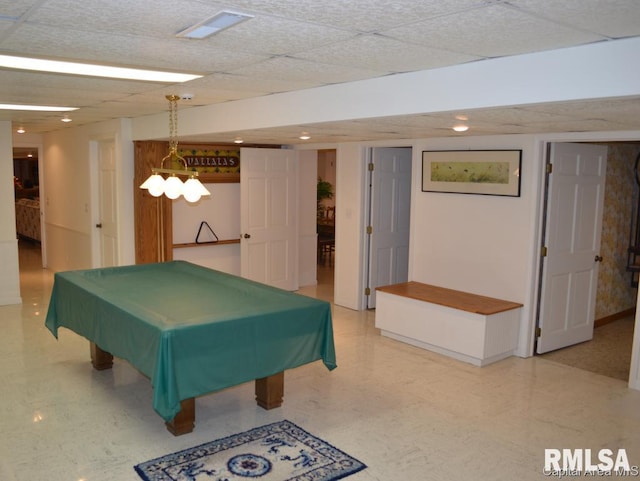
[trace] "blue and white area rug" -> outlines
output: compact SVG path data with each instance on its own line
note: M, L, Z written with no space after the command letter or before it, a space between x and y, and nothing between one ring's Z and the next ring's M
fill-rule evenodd
M135 470L144 481L224 481L245 480L249 478L258 478L262 481L332 481L344 478L366 468L364 464L319 438L312 435L290 421L285 420L260 427L136 465Z

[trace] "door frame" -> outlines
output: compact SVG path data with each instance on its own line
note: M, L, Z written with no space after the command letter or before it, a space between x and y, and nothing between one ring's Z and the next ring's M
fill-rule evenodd
M540 136L540 168L542 172L540 181L539 214L537 222L536 237L537 252L539 253L544 243L544 230L545 222L544 211L545 205L548 201L548 191L546 171L546 163L548 159L551 143L592 143L596 142L619 143L640 142L640 136L636 133L631 132L627 133L589 133L571 135L565 134ZM632 347L632 354L628 387L640 391L640 308L640 288L636 300L636 310L634 330L634 337ZM536 304L534 308L534 315L530 323L530 331L531 341L529 345L529 355L536 356L535 352L537 321L540 314L540 284L542 280L542 268L541 259L538 253L536 259L535 274L536 278L533 284L536 292L534 297Z
M40 242L41 248L41 256L42 268L46 269L48 267L46 243L46 198L45 174L44 163L43 147L42 143L26 142L15 142L11 147L28 148L32 148L37 150L38 154L38 172L39 184L40 210L40 214L41 238Z

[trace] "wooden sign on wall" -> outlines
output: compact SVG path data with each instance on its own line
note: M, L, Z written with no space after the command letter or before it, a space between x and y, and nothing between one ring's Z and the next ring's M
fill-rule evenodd
M214 147L198 145L178 145L178 153L187 161L187 170L196 170L199 174L199 178L203 183L210 182L240 182L240 149L231 147ZM174 160L173 169L181 169L184 167Z

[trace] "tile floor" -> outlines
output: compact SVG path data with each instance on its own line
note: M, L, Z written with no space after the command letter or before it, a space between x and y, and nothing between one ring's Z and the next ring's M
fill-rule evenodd
M43 326L52 280L51 272L37 268L37 258L21 251L23 305L0 306L0 481L139 481L132 466L143 461L281 419L289 419L369 465L367 469L348 478L353 481L490 480L534 480L547 478L543 474L544 448L624 448L632 465L640 465L640 392L628 389L625 382L538 358L511 358L481 369L382 337L374 327L374 313L333 307L338 368L330 373L319 362L286 372L284 406L267 412L255 405L252 382L197 399L196 431L180 437L171 436L151 407L151 383L124 361L116 359L113 370L98 372L90 367L88 341L63 328L57 341ZM302 289L303 294L331 299L331 290L321 286Z

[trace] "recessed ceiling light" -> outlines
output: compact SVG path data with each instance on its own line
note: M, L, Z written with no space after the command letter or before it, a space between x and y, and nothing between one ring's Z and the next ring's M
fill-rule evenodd
M242 144L244 142L242 138L241 137L237 137L234 139L234 143L238 144Z
M199 75L161 71L146 70L111 66L33 58L20 57L4 55L0 55L0 67L16 69L98 77L161 82L174 83L180 83L202 77L203 76Z
M15 104L0 104L0 110L10 110L33 111L61 112L77 110L77 107L70 107L48 106L29 105Z
M72 122L72 119L70 118L66 115L61 119L62 122L69 123L67 122Z
M24 127L20 126L22 127L20 127L15 131L19 134L22 134L26 132L24 128Z
M235 25L254 17L253 16L246 14L228 11L222 11L211 17L197 24L187 28L176 34L176 37L190 38L195 39L203 39Z
M462 124L458 124L453 127L453 130L457 132L464 132L468 130L469 128L469 126Z
M302 132L300 136L299 135L299 139L304 140L308 140L312 137L306 132Z

